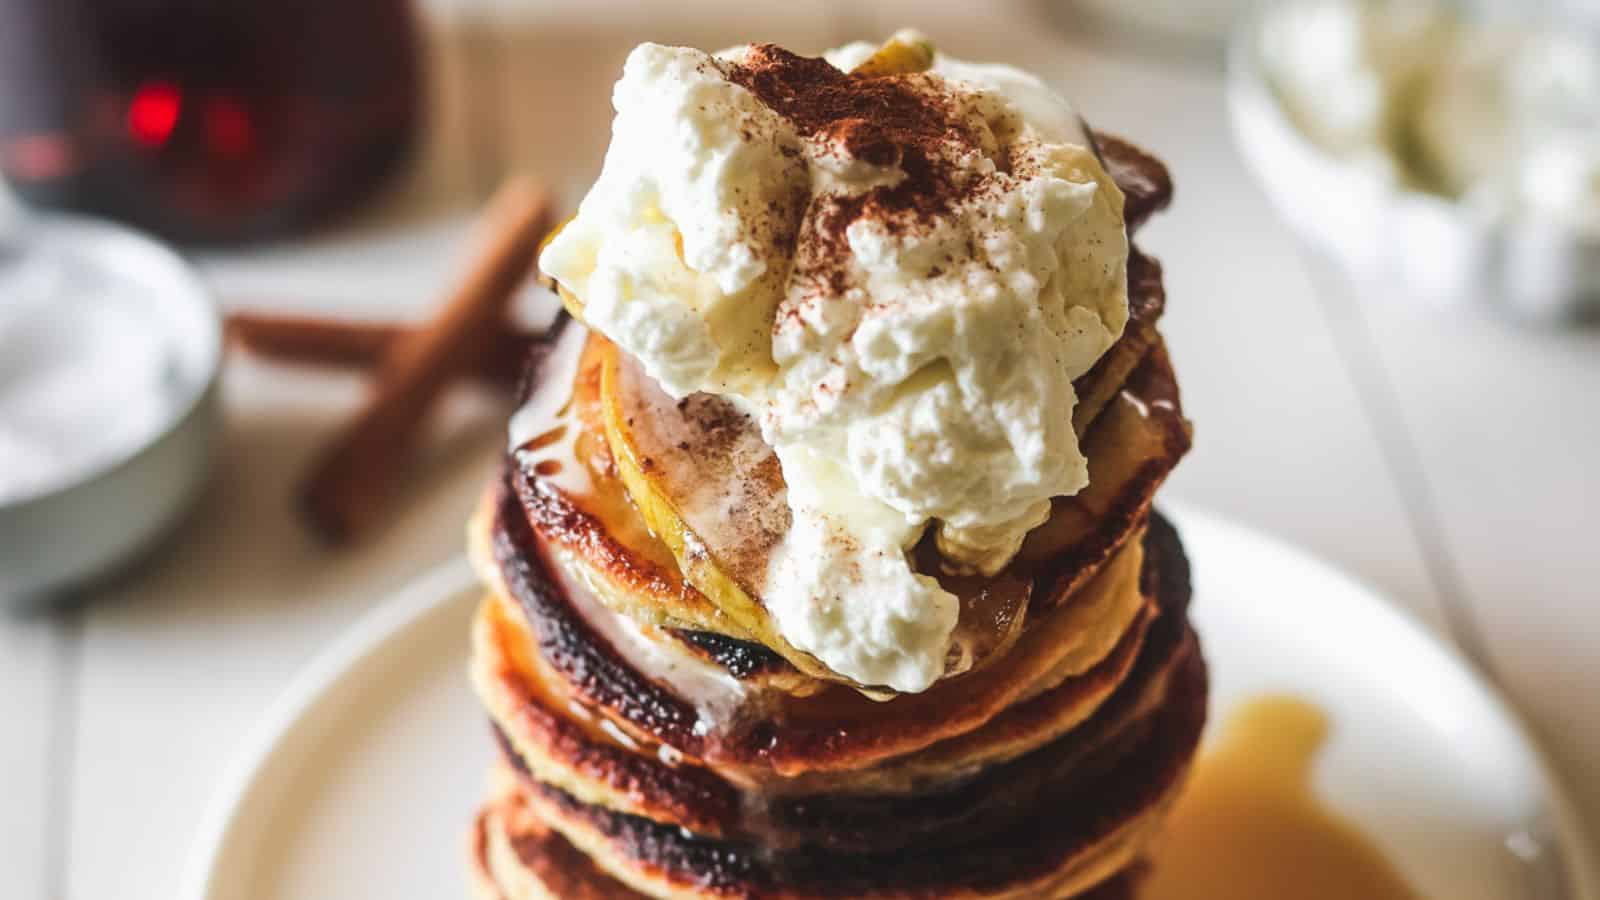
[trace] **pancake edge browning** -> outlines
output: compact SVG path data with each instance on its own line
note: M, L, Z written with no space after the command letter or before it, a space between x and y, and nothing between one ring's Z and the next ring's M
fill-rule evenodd
M1133 684L1096 717L1058 739L1011 758L987 765L976 763L922 776L916 793L880 793L880 775L868 769L856 784L840 778L832 791L753 792L739 789L689 762L665 762L628 748L585 738L555 712L541 708L495 726L506 756L515 760L535 779L555 786L584 802L717 838L737 838L780 849L800 846L867 847L879 851L912 845L949 845L1009 822L1034 791L1072 779L1090 778L1160 705L1169 686L1170 672L1195 652L1191 643L1180 644L1147 683ZM550 737L551 723L557 723L555 740Z
M1137 558L1107 566L1084 590L1098 598L1093 608L1070 602L1035 623L1003 662L920 694L901 695L880 705L835 688L835 702L855 703L862 713L849 732L841 733L839 720L821 719L802 729L797 718L816 698L770 697L766 708L747 708L746 722L705 721L693 703L664 686L640 675L616 649L602 639L556 585L521 508L503 488L495 505L489 554L497 564L484 573L494 591L517 601L530 627L545 674L565 683L574 696L641 741L665 743L741 782L760 779L768 771L788 778L810 771L851 770L915 751L978 727L1001 711L1088 670L1110 653L1147 604L1140 591ZM1052 640L1060 631L1085 636L1085 643ZM912 730L907 724L915 713L926 727ZM781 729L773 718L781 708L787 718ZM1135 544L1121 551L1123 556L1143 549Z
M468 857L470 882L477 900L646 900L643 896L613 879L529 810L517 776L501 762L491 768L492 795L477 817L469 838Z
M689 760L661 763L659 746L647 748L659 758L644 755L645 744L630 748L613 739L594 741L592 731L527 688L530 673L516 670L498 653L474 665L473 680L492 717L516 752L537 775L590 802L681 825L701 833L724 835L742 818L741 790ZM919 753L865 769L783 779L782 788L769 793L800 796L850 792L888 798L931 790L983 767L1005 763L1079 725L1095 712L1102 691L1111 695L1136 658L1143 633L1132 635L1103 671L1093 671L1086 686L1068 684L1033 701L1044 713L1029 709L1015 721L998 721L993 743L984 741L981 728L946 752L936 743L927 755ZM480 648L496 645L504 636L494 621L496 598L488 598L480 615L475 640ZM664 756L677 760L670 749Z
M1175 375L1163 341L1158 338L1129 376L1085 443L1091 478L1089 486L1076 496L1055 499L1051 518L1028 535L1019 554L1020 565L1031 566L1044 586L1035 589L1035 598L1068 597L1124 545L1139 523L1145 521L1158 489L1192 445L1192 427L1183 414ZM1160 445L1127 472L1109 498L1096 489L1096 470L1108 464L1107 454L1095 452L1101 428L1130 427L1126 417L1137 417L1139 435ZM1077 540L1062 540L1055 532L1085 522L1089 523Z
M1070 897L1103 882L1141 857L1155 836L1166 811L1181 789L1205 719L1206 681L1203 659L1197 654L1187 656L1172 695L1141 745L1085 792L1039 798L1041 809L1062 809L1060 821L1047 823L1034 815L1003 831L955 848L911 849L871 857L810 850L787 852L697 837L679 829L581 802L555 788L525 778L522 785L530 807L546 823L619 881L648 896L665 898L748 897L769 900L835 900L846 897L886 900Z
M1172 669L1196 649L1184 626L1188 587L1187 565L1171 527L1158 518L1151 526L1141 588L1160 612L1153 625L1128 634L1106 673L1095 679L1110 685L1109 699L1087 702L1072 683L1006 710L977 731L865 769L783 779L779 791L766 784L763 815L750 820L753 796L690 761L658 756L654 747L626 746L577 720L542 686L529 688L530 672L510 659L526 637L518 629L500 635L503 598L489 597L475 627L474 681L510 755L539 780L552 784L583 801L715 837L742 837L780 846L844 841L888 845L941 842L937 830L972 824L970 818L988 814L987 804L1007 800L1007 786L1029 785L1080 762L1161 704ZM1018 767L1011 762L1051 750L1049 756ZM851 829L832 825L829 820L852 822ZM895 820L918 826L895 829Z
M468 850L468 864L474 897L478 900L647 900L646 896L622 884L600 869L561 836L530 816L515 814L526 806L522 798L513 796L491 800L475 819ZM1059 900L1134 900L1136 885L1146 867L1139 861L1082 894L1061 895ZM507 780L513 777L504 763L496 763L496 779Z

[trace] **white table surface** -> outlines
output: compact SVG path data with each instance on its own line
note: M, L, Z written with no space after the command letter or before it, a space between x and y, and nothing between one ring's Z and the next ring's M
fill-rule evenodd
M1132 136L1167 160L1178 181L1177 203L1140 240L1166 264L1170 303L1164 325L1198 437L1168 493L1295 541L1362 578L1443 634L1472 645L1534 726L1593 827L1600 815L1600 613L1600 335L1537 335L1412 309L1396 297L1350 302L1316 293L1292 242L1249 178L1229 141L1217 71L1094 48L1033 21L1026 5L959 17L903 0L779 9L752 21L748 4L722 2L708 12L653 5L624 25L602 24L582 2L525 8L503 1L474 9L517 20L513 27L458 29L435 39L435 123L412 176L377 212L308 242L198 260L225 304L391 317L419 315L449 280L472 207L509 165L543 174L575 199L605 146L609 86L626 48L642 38L719 46L754 37L811 49L916 23L954 53L1018 61L1061 83L1097 127ZM291 514L290 493L305 462L360 398L359 379L278 368L235 356L225 374L228 429L215 482L189 522L157 557L88 598L80 613L0 622L0 897L170 899L208 797L243 736L295 670L353 619L399 585L460 550L466 512L497 459L504 401L464 391L451 399L388 527L356 547L331 552L314 543Z

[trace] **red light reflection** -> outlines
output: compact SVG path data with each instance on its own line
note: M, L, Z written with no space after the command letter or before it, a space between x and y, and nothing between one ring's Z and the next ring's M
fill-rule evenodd
M182 93L175 84L165 81L155 80L143 83L135 92L128 106L127 119L127 128L130 135L136 142L154 148L165 144L174 132L180 116L182 104Z

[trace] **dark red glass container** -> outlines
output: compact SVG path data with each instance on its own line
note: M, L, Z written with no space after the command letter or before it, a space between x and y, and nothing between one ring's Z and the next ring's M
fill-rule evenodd
M182 242L230 242L284 234L344 210L369 194L408 152L418 123L420 79L416 28L409 0L0 0L0 174L28 204L110 216Z

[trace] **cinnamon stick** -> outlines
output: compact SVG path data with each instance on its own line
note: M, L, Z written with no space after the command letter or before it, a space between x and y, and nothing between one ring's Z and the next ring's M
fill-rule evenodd
M466 274L437 315L424 326L397 339L386 354L382 370L363 409L315 461L300 493L301 506L315 530L331 541L345 541L375 523L381 515L400 475L400 463L411 455L423 420L448 383L470 369L504 319L507 306L532 269L540 239L550 223L548 195L529 178L516 177L501 185L480 221L481 245Z
M293 364L324 366L343 369L374 370L381 366L394 345L415 330L415 326L391 322L379 323L310 316L269 314L243 311L228 314L225 328L230 341L244 350L267 359ZM496 330L487 349L466 375L504 384L515 384L529 352L539 336L506 327Z

